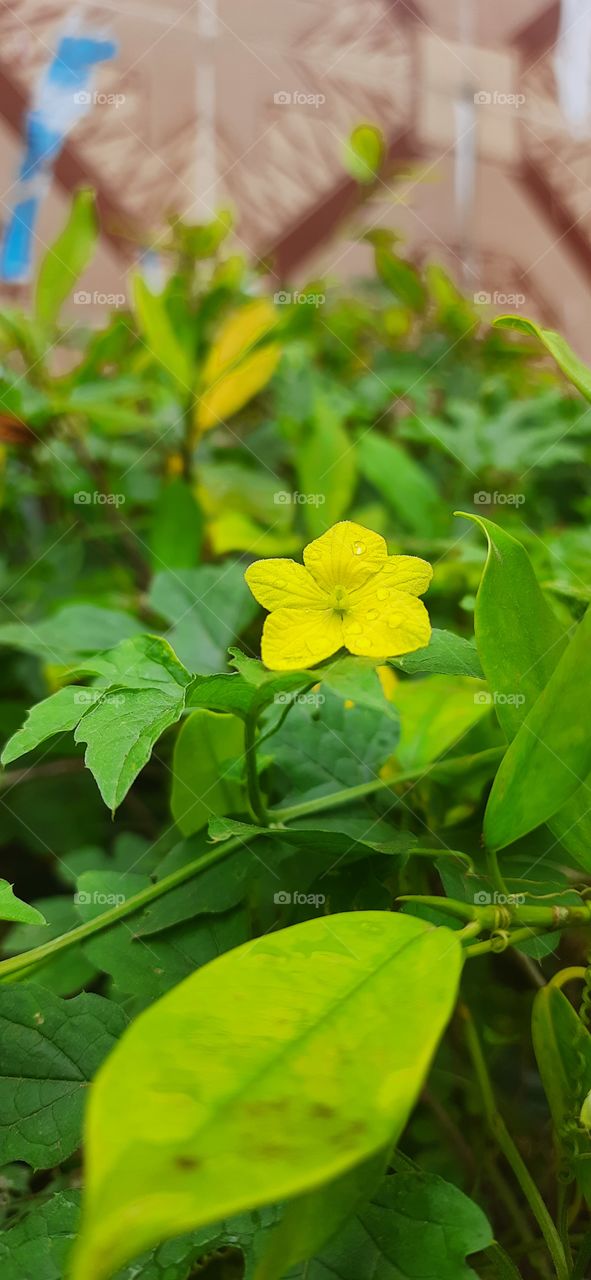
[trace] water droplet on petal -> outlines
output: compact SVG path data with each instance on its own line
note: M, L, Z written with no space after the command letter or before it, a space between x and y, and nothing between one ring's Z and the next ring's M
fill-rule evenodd
M353 545L353 553L357 556L364 554L366 550L366 545L361 542L354 542Z
M356 621L350 621L348 625L349 630L351 633L356 635L361 633L362 627L360 623Z
M388 590L384 588L379 588L376 593L377 597L380 601L384 601L388 598L390 594Z
M368 621L372 621L376 620L379 616L379 611L375 609L372 609L367 612L367 617Z

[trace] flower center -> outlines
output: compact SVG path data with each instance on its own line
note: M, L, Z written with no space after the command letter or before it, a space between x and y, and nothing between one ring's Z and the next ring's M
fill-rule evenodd
M348 603L347 592L345 588L341 586L336 586L333 588L332 601L334 611L342 618L348 610Z

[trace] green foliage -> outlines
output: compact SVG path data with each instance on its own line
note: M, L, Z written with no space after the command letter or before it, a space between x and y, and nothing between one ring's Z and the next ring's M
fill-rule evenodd
M227 210L200 227L173 219L158 242L167 281L158 293L135 275L128 310L116 309L99 328L61 322L74 283L83 279L99 234L93 196L79 192L63 233L39 264L31 316L13 306L0 314L0 497L5 534L0 562L0 723L2 729L0 931L0 1264L8 1280L112 1277L116 1280L282 1280L407 1280L584 1280L591 1254L582 1201L589 1201L589 872L591 868L589 709L591 379L563 338L522 317L502 317L492 329L439 264L416 265L387 226L353 230L374 270L346 287L332 277L293 285L237 253ZM259 659L263 616L243 577L252 559L301 558L305 545L342 519L382 534L391 555L418 556L433 564L430 643L411 652L368 659L345 652L300 671L269 671ZM364 202L396 182L378 129L363 123L351 133L345 162ZM90 1091L85 1142L82 1109Z

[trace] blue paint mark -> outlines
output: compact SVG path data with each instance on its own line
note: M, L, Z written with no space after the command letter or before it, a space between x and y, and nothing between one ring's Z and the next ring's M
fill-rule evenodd
M29 268L33 233L39 209L39 198L30 197L15 206L9 223L7 227L0 256L0 275L7 283L19 283L26 279Z
M12 283L25 281L30 276L34 235L43 197L50 181L54 164L67 136L77 122L91 110L93 73L95 66L116 56L118 46L111 40L90 35L66 35L61 37L54 58L44 71L34 93L33 104L24 121L24 153L19 170L19 178L0 252L0 278Z

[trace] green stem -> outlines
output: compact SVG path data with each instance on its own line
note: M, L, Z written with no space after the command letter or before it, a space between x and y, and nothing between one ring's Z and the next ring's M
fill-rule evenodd
M36 968L42 963L62 951L117 923L185 882L214 863L220 861L244 842L239 836L222 842L210 851L191 861L181 868L128 898L118 905L62 935L27 952L8 958L0 963L0 981L18 981L20 973Z
M421 767L403 772L388 781L378 778L366 783L340 790L324 796L286 808L273 810L270 815L274 821L287 821L293 818L344 806L357 800L362 799L382 791L395 790L399 785L408 781L415 781L431 774L437 775L439 769L448 768L451 762L437 760ZM460 767L469 761L473 763L474 755L462 757L454 757L452 762Z
M500 870L497 852L493 850L487 850L486 855L487 867L490 878L496 889L506 898L510 895Z
M260 790L257 760L257 725L255 716L247 716L245 723L245 764L247 788L249 807L253 818L260 825L269 826L269 816Z
M510 1165L541 1231L554 1264L557 1280L569 1280L569 1270L564 1251L558 1232L539 1191L526 1166L497 1109L492 1084L476 1028L469 1010L464 1006L461 1010L465 1025L466 1042L480 1090L486 1119L492 1134L495 1138L500 1149Z

